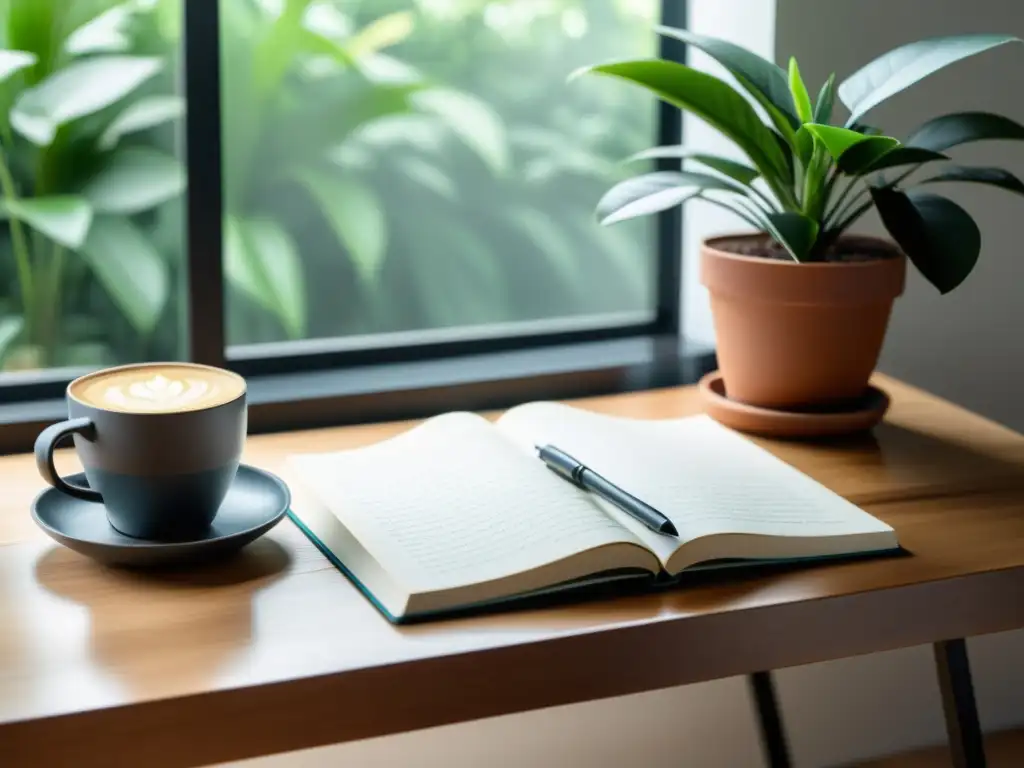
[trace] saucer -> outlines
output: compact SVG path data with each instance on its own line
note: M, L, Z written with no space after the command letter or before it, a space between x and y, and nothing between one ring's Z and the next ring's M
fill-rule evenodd
M32 518L51 538L75 551L106 564L146 568L200 563L223 557L240 549L268 531L284 517L290 503L290 493L286 485L273 474L242 464L215 519L205 534L194 540L170 543L133 538L120 533L109 524L103 504L73 498L53 488L46 489L33 501ZM68 477L74 484L87 485L85 474Z
M718 370L704 376L699 383L699 389L705 412L714 419L724 425L739 431L767 437L794 438L811 438L844 435L868 430L880 422L889 408L890 400L885 391L869 385L863 396L852 402L847 409L828 411L786 411L754 406L731 400L726 395L723 378Z

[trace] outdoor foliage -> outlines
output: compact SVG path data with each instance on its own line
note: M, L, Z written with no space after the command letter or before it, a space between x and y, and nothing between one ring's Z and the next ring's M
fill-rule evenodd
M654 268L649 226L626 232L595 228L589 213L605 187L626 176L618 158L642 149L654 134L654 111L642 96L597 83L581 88L560 83L594 54L610 57L654 51L657 1L621 0L220 0L222 24L224 182L228 337L234 345L651 309ZM0 0L0 370L106 364L181 355L185 232L181 70L182 0Z
M95 0L10 0L0 6L0 213L7 221L0 252L0 275L11 289L0 293L0 359L8 368L105 363L112 357L100 341L127 329L133 355L145 350L143 340L152 335L170 299L168 256L154 235L158 208L181 194L185 183L183 167L157 140L139 141L138 136L182 117L184 104L171 94L167 59L149 52L157 48L166 11L158 2ZM118 318L106 329L97 328L95 317L112 307Z
M871 109L923 79L963 59L1020 40L1004 35L970 35L931 39L902 46L874 60L837 86L834 73L812 100L794 58L787 71L732 43L662 26L659 32L706 52L735 77L739 90L719 78L677 63L658 60L635 60L601 65L582 70L626 80L652 92L661 99L699 116L736 144L751 161L747 164L678 147L660 147L640 153L638 158L679 157L701 169L646 174L615 185L597 207L602 223L609 224L665 210L691 199L703 199L730 210L757 229L770 234L798 262L821 261L837 238L874 205L892 237L926 278L944 294L958 286L973 269L981 248L980 230L967 212L949 199L917 187L947 182L982 183L1024 195L1024 182L1001 168L954 166L945 152L964 143L993 139L1024 139L1024 127L1000 115L972 112L945 115L928 121L902 142L861 121ZM831 124L836 96L850 111L844 127ZM942 162L941 170L911 185L908 179L917 169Z

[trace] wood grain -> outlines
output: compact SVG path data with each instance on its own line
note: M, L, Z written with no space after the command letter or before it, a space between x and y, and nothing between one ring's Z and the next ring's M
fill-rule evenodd
M106 569L52 544L29 521L28 506L42 485L28 456L0 458L0 764L60 765L72 755L90 755L98 766L187 766L218 762L496 715L1024 626L1024 547L1024 437L903 384L879 378L895 400L890 416L871 436L814 445L768 441L760 444L894 526L910 555L811 567L776 569L755 575L691 577L688 587L659 594L586 602L398 628L388 624L288 522L229 563L186 574L156 576ZM366 445L407 429L408 424L385 424L250 438L246 460L276 472L289 453ZM583 407L640 419L689 415L699 408L693 389L676 389L581 401ZM678 649L653 666L639 649Z

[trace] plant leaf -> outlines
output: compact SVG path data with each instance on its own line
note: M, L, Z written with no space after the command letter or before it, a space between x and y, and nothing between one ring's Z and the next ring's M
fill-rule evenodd
M21 70L34 65L37 61L37 56L29 52L10 50L0 50L0 84L6 81L13 75Z
M245 221L245 237L250 258L258 262L273 293L276 313L289 337L297 340L305 335L306 308L305 285L301 261L293 240L277 222L267 218L260 218Z
M819 124L826 125L830 124L834 107L836 74L834 72L823 85L816 102L813 117L813 122Z
M141 147L131 147L119 151L112 155L108 163L87 183L82 193L97 213L135 214L151 209L180 195L185 187L185 173L179 161L154 149Z
M789 63L789 70L788 74L789 86L798 117L802 123L812 122L813 117L813 111L808 91L799 70L798 62L795 57L791 57Z
M136 330L145 334L152 332L160 318L169 295L170 282L166 263L150 242L128 218L117 216L97 216L93 222L88 235L79 252L108 294Z
M918 192L905 193L892 188L872 188L871 193L886 228L924 277L943 294L950 292L964 281L976 265L981 247L981 235L978 226L967 212L955 203L941 196Z
M163 65L162 59L127 56L97 56L76 61L52 75L34 88L23 91L15 103L10 114L11 125L23 136L39 146L50 146L60 127L74 120L97 112L118 102L160 71Z
M387 48L401 43L411 35L414 29L414 22L413 15L407 11L399 11L381 17L371 22L345 42L345 48L355 58L377 53Z
M59 244L76 250L84 243L93 219L93 210L83 197L69 195L22 199L8 199L1 202L4 215L18 219Z
M232 284L277 318L288 336L294 339L303 337L305 326L305 293L301 262L290 236L275 222L268 219L243 219L229 214L225 219L225 272Z
M995 167L976 167L950 166L934 177L923 180L922 184L945 182L958 182L979 183L1004 189L1024 196L1024 183L1015 175L1003 169Z
M744 185L748 186L761 175L759 171L745 164L715 155L687 148L683 146L663 146L644 150L630 157L627 162L655 159L671 158L690 159L716 171Z
M820 225L813 219L797 212L780 212L770 214L766 217L769 225L769 230L772 235L791 255L795 261L800 262L806 261L817 239Z
M318 205L325 218L352 260L358 274L368 284L375 282L386 255L387 231L383 209L375 194L366 186L352 177L336 175L316 168L304 168L294 173L294 179L303 186Z
M511 160L508 140L504 123L499 115L484 101L468 93L450 89L433 88L415 93L411 98L412 103L421 110L436 116L490 167L496 174L502 174L509 168Z
M886 152L876 159L863 173L871 173L901 166L916 165L937 161L945 161L950 159L947 155L922 148L903 146L898 146Z
M997 114L982 112L965 112L945 115L930 120L915 131L905 143L906 145L941 152L966 143L987 140L1024 140L1024 126L1010 119Z
M861 172L883 155L899 145L899 141L891 137L869 136L844 128L812 124L806 124L805 128L822 142L842 172L855 175Z
M24 326L24 319L20 316L12 316L11 315L0 318L0 364L2 364L8 351L17 338L20 334Z
M726 41L697 34L689 31L663 26L656 26L658 34L676 39L701 50L713 58L735 77L741 86L765 109L773 123L783 136L791 140L800 123L788 84L786 73L777 65L740 46Z
M578 74L589 72L617 77L639 85L651 91L663 100L680 108L692 112L734 141L751 159L762 172L785 177L789 170L787 161L771 130L762 123L751 105L736 91L720 79L675 62L659 60L642 60L608 64L582 70Z
M717 189L744 194L744 189L732 182L707 174L668 171L647 174L632 178L619 183L606 193L597 206L597 216L603 226L667 210L691 198L704 189Z
M847 125L854 123L869 110L915 83L956 62L1008 43L1021 41L1010 35L972 34L928 39L904 45L880 56L846 79L839 87L838 92L841 99L851 112Z
M806 169L810 163L813 155L815 138L808 129L809 124L805 124L795 133L795 144L797 155L802 165Z
M98 145L101 150L108 151L114 148L122 138L128 135L150 129L182 117L185 112L185 100L178 96L151 96L138 100L130 105L114 119L100 137Z

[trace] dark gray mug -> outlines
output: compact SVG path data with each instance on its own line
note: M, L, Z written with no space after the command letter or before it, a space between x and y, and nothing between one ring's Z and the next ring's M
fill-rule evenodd
M247 427L246 389L243 378L221 369L189 364L159 363L108 369L76 379L67 388L69 419L44 429L35 442L36 466L48 484L71 496L104 504L111 526L132 537L164 541L187 540L203 533L211 524L235 476L239 464ZM172 412L125 410L125 403L87 402L80 397L99 377L149 375L168 381L161 373L173 369L186 377L220 376L228 386L221 389L222 401ZM63 438L73 435L76 452L84 468L89 487L73 485L58 475L53 460L54 449Z

